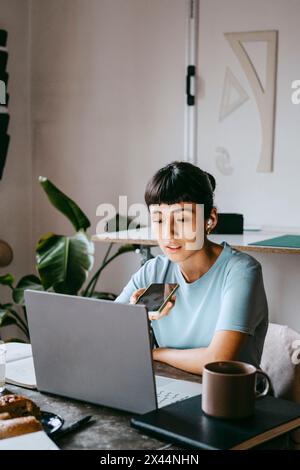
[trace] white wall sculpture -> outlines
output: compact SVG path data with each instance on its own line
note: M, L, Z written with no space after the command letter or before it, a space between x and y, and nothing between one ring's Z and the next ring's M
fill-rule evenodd
M219 121L221 121L232 113L247 101L249 97L247 93L233 73L229 67L226 67L224 81L222 97L219 116Z
M228 33L224 33L225 37L230 45L241 65L248 80L254 94L260 115L262 135L261 155L257 167L257 172L273 172L274 135L276 95L277 54L278 35L278 31L271 31L238 32ZM266 74L265 87L262 82L254 65L245 48L245 43L254 41L264 42L267 43Z

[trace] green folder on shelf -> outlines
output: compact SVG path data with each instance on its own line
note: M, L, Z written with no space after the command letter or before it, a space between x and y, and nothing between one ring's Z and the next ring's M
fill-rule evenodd
M247 244L249 245L253 245L270 247L289 248L300 249L300 235L292 235L286 234L288 235L284 235L268 239L250 243Z

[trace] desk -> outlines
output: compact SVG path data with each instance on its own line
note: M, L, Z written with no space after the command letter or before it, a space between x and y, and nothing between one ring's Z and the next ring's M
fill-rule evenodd
M7 392L24 395L36 402L42 410L54 412L59 415L65 420L65 424L68 425L86 415L93 415L94 422L82 429L61 438L58 445L61 449L71 449L82 450L86 449L119 450L154 450L166 446L169 442L151 437L131 427L130 420L134 415L133 413L125 412L102 406L94 405L74 400L39 392L35 390L31 390L7 384ZM159 362L154 361L155 374L199 382L199 376L194 374L188 373ZM180 449L182 448L171 444L168 449Z
M286 234L300 233L300 229L276 227L265 227L258 231L245 231L240 235L224 235L210 234L208 238L214 242L219 243L224 240L234 248L247 253L257 259L263 265L263 273L266 291L269 305L270 321L286 325L300 332L299 304L300 266L300 250L291 248L281 248L254 246L248 245L248 243L262 240ZM144 254L141 264L151 257L151 247L159 247L151 231L151 227L144 227L139 230L131 230L119 232L107 232L93 236L92 239L96 242L127 243L138 244L148 250Z
M84 416L89 415L93 415L93 423L78 431L61 438L58 443L59 447L64 450L156 450L167 448L165 450L188 450L184 448L160 439L153 438L131 427L130 420L135 414L102 406L95 405L49 394L39 392L35 390L30 390L8 384L6 393L14 393L24 395L36 402L39 407L43 410L53 412L61 416L65 421L65 425L68 425ZM160 362L154 361L154 370L156 374L174 378L188 380L197 382L202 379L198 375L189 373ZM287 434L272 440L257 447L257 449L284 449L289 443L287 439Z
M228 242L232 247L241 250L239 251L266 253L293 254L300 254L300 249L292 248L280 248L272 247L252 246L248 244L254 242L279 236L288 233L299 233L300 231L295 232L295 229L286 229L285 231L274 228L267 228L257 231L246 231L242 234L236 235L210 234L207 238L216 243L220 243L222 240ZM144 227L138 230L133 229L116 232L106 232L92 236L92 241L99 242L124 243L139 244L146 247L153 247L159 245L154 237L150 227Z

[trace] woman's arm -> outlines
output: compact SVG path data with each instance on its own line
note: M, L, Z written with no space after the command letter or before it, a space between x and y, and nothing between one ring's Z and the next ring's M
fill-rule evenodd
M153 359L166 363L172 366L192 373L201 375L205 364L209 362L227 360L237 360L240 351L243 345L246 341L248 335L254 335L257 325L261 322L267 322L268 318L268 306L263 282L261 265L257 262L247 259L247 263L236 263L229 273L222 294L222 300L221 307L214 335L209 346L205 348L182 349L158 348L153 350Z
M241 349L246 340L248 335L239 331L227 330L219 330L214 335L210 345L206 348L181 349L167 348L157 348L152 351L154 360L160 361L182 370L201 375L205 364L209 362L228 360L236 360Z

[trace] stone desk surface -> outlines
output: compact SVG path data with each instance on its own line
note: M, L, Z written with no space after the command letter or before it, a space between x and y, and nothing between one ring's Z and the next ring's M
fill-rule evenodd
M131 427L130 420L134 415L133 413L125 412L102 406L95 405L66 398L39 392L35 390L31 390L7 384L6 393L14 393L24 395L36 402L39 407L43 410L52 412L61 416L65 421L65 425L68 425L87 415L93 415L93 422L83 428L61 438L57 444L62 449L135 450L152 450L164 448L166 445L169 450L182 449L183 448L163 440L151 437ZM155 373L160 375L194 381L201 381L201 376L185 372L163 363L153 360Z

